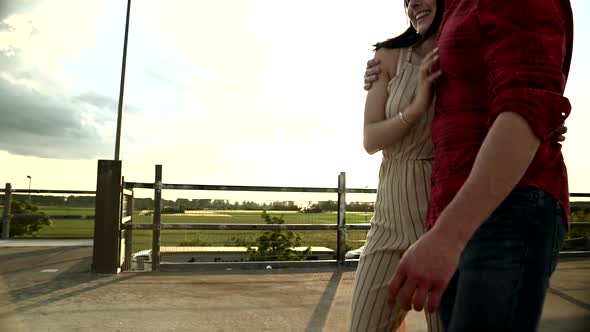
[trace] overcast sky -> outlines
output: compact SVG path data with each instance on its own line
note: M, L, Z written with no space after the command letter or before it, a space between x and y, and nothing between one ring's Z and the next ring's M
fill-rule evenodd
M366 60L372 57L371 44L399 33L407 27L402 1L306 0L295 1L279 0L135 0L132 5L121 155L126 181L152 182L155 163L163 164L165 183L303 186L335 186L339 171L346 171L348 186L376 188L381 155L367 156L362 147L362 115L366 93L362 89L362 76ZM0 0L0 183L10 182L17 188L28 188L27 175L32 175L34 188L95 190L97 159L113 159L126 0ZM566 94L573 104L564 151L569 171L571 191L590 192L590 156L587 152L590 96L586 90L589 65L582 60L590 58L590 48L583 40L590 32L590 4L585 0L572 0L575 16L575 54Z

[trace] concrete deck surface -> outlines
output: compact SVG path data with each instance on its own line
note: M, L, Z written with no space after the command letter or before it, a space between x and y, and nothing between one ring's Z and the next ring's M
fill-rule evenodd
M125 273L115 276L95 275L90 273L92 247L12 247L2 246L0 252L0 331L246 331L347 331L354 269L319 268L315 269L243 270L178 273ZM544 309L540 331L573 332L590 331L590 259L562 259L554 276ZM408 318L408 331L427 331L422 313L412 312Z

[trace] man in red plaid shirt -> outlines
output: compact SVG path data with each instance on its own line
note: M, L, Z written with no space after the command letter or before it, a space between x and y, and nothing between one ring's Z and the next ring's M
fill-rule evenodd
M439 38L440 67L444 73L437 83L436 111L431 131L435 152L430 209L426 225L430 230L406 252L390 285L390 300L397 298L406 309L434 311L438 308L448 331L532 331L537 329L550 277L556 267L559 250L565 236L569 211L569 198L566 169L561 152L561 145L554 140L555 133L569 115L570 103L563 95L571 61L573 38L573 19L569 0L447 0Z

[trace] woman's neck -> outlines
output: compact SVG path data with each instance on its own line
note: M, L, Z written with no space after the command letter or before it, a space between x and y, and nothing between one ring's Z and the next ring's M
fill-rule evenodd
M426 56L427 54L433 50L436 46L435 38L432 36L417 45L414 48L415 53L422 57Z

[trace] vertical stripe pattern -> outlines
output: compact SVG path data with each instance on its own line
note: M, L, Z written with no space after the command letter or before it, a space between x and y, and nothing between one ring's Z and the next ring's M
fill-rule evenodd
M392 309L387 303L389 281L393 275L405 250L424 233L424 223L430 197L430 178L434 153L429 133L434 111L432 107L412 128L400 142L383 150L383 158L379 173L379 182L374 215L371 221L371 227L357 268L353 291L351 331L357 332L374 331L395 331L400 325L407 313L397 305ZM411 63L411 49L401 49L397 75L388 84L388 98L385 111L386 118L398 116L398 112L410 104L415 94L418 75L418 66ZM442 332L442 326L437 314L425 314L429 332Z

